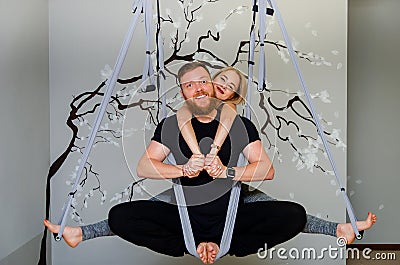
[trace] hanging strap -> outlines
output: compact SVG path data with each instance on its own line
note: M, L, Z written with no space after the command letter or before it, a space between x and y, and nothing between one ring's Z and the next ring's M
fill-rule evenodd
M233 181L227 212L226 217L225 224L220 244L220 249L216 257L216 260L223 256L227 254L230 248L233 232L235 224L238 206L240 197L241 187L241 181ZM241 152L238 163L238 166L245 166L245 159L243 154Z
M265 48L266 26L266 3L264 0L260 0L258 6L259 10L258 14L259 18L259 46L260 44L259 52L258 73L258 82L257 89L260 93L266 89L266 82L267 84L266 76L266 72L265 67L266 69L265 54Z
M267 0L270 5L275 12L280 27L293 65L296 71L309 106L314 120L317 128L317 131L322 141L328 157L336 178L336 181L339 186L345 202L348 215L352 225L355 234L357 239L361 239L363 234L358 231L356 223L357 221L353 208L345 190L340 179L335 163L332 156L326 139L321 125L312 103L311 97L302 74L293 48L281 15L277 6L274 0Z
M245 115L248 119L251 119L251 105L250 105L252 93L251 94L253 79L253 70L255 62L254 63L255 47L255 22L257 10L257 0L253 0L253 13L252 24L250 30L249 44L248 65L248 80L247 84L248 88L247 90L248 92L246 96Z
M149 79L149 85L141 87L143 92L155 91L154 70L151 58L151 47L153 39L153 26L152 19L153 13L152 0L146 0L143 7L144 11L144 20L145 30L146 42L145 61L143 69L142 80L143 85L148 77Z
M216 260L223 256L227 254L230 248L236 217L239 200L240 199L241 183L240 181L233 181L226 217L224 228L219 248L220 249L215 259ZM191 226L190 219L187 208L184 192L179 178L173 180L173 186L181 222L182 229L184 237L185 245L189 253L194 256L199 258ZM168 163L176 165L176 162L171 152L167 158ZM239 158L239 162L238 165L244 165L245 158L242 153Z
M68 214L69 209L72 203L72 200L77 190L80 178L82 174L88 159L89 155L94 143L96 136L98 130L101 124L102 119L106 111L107 106L111 98L112 93L116 84L131 41L140 15L143 8L143 0L136 0L133 6L133 11L135 12L132 18L129 29L126 35L119 53L117 59L113 72L110 78L106 84L106 90L103 97L102 101L99 107L99 111L96 118L93 126L90 133L88 141L85 147L84 152L79 165L76 176L76 179L71 192L69 193L67 201L63 207L62 214L59 221L60 228L59 232L55 237L56 241L60 241L66 224L66 217Z
M157 29L156 33L157 53L157 85L159 89L159 94L161 94L161 108L162 112L161 115L163 118L167 117L166 102L165 83L166 77L165 73L164 56L164 43L162 38L161 23L160 5L159 0L157 0Z
M182 185L181 186L180 178L175 178L177 179L173 179L173 187L176 199L176 201L180 217L181 224L186 248L190 254L196 257L200 258L198 254L190 222L189 214L188 213L187 206ZM169 164L176 165L176 162L174 157L171 152L166 159Z

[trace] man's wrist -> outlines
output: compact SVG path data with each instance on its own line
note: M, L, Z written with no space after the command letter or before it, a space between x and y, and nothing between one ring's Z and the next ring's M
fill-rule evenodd
M180 166L181 168L181 176L187 176L188 174L186 164Z
M226 178L233 178L231 179L235 178L236 174L236 170L232 167L227 167L225 171Z
M227 178L226 173L227 167L223 165L222 166L222 172L219 176L219 178Z

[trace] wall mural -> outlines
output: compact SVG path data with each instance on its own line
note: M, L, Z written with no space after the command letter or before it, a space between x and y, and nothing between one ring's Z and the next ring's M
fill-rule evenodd
M249 48L248 34L251 26L252 10L251 3L240 5L225 4L225 8L217 18L208 20L207 14L211 10L221 7L222 0L190 1L177 0L174 6L160 6L161 25L164 43L165 61L164 61L168 82L167 87L171 88L168 93L167 108L170 114L175 113L182 101L176 86L176 70L181 62L198 60L205 62L212 72L224 66L232 65L247 73L247 64ZM326 160L326 154L303 94L297 87L289 88L281 88L278 82L268 83L264 91L258 92L256 88L258 76L254 76L254 85L252 106L258 128L264 145L270 156L274 158L274 163L290 163L299 170L329 175L333 174L329 164ZM141 67L129 77L119 79L97 135L94 149L98 149L102 146L124 150L124 138L128 142L139 137L142 139L150 136L161 119L160 91L141 93L142 81ZM63 178L69 191L77 178L75 170L68 176L58 174L64 166L78 165L103 96L107 81L112 73L111 67L107 65L100 72L104 79L97 87L85 90L73 96L68 107L69 113L65 123L71 135L69 141L65 143L65 148L51 164L47 178L46 201L46 218L49 218L51 185L50 181L54 178ZM135 175L133 162L127 160L133 179L128 183L120 183L121 190L110 190L104 182L104 178L98 169L105 165L99 161L90 157L79 181L78 189L73 191L74 197L69 217L77 225L85 223L84 212L91 207L104 207L108 208L117 203L131 200L144 195L147 180L140 180ZM340 71L343 66L342 62L331 63L342 52L332 49L330 54L320 55L306 48L299 49L300 44L294 40L295 51L302 65L306 64L332 71ZM267 48L267 70L268 68L268 56L278 56L289 70L291 67L285 43L280 39L280 31L273 16L268 16L267 34L265 41ZM334 122L325 118L323 114L319 114L329 144L345 151L346 145L341 137L341 129L335 127ZM331 100L329 92L325 89L313 88L312 98L319 104L330 104ZM39 264L46 264L46 232L42 241ZM245 30L232 39L232 25L238 25ZM303 27L313 37L318 38L318 32L313 30L311 22ZM221 52L221 45L230 42L230 57ZM131 123L124 121L137 114L145 120ZM140 155L145 147L147 139L135 151ZM151 53L154 67L156 64L156 51L154 47ZM256 39L256 61L260 42ZM146 52L135 49L134 54L140 54ZM280 151L289 148L291 153ZM334 116L340 116L338 110ZM142 20L137 27L142 27ZM154 23L158 20L155 14ZM135 37L133 42L139 41Z

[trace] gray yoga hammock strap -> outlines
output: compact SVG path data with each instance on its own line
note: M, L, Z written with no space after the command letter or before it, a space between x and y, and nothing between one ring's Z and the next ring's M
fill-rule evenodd
M145 26L146 46L146 54L142 77L142 84L145 84L147 78L149 78L149 80L150 86L154 86L155 83L154 78L154 69L152 64L151 55L151 46L153 39L153 31L152 18L153 14L152 1L150 0L146 0L144 4L144 22ZM146 92L146 88L144 85L142 88L142 92Z
M225 255L229 251L234 227L235 223L237 210L240 196L241 186L241 181L233 181L226 217L225 224L219 248L220 249L215 259L216 260ZM190 254L199 258L199 256L196 250L197 249L194 238L192 230L186 202L184 192L179 178L173 180L173 187L179 212L183 233L184 237L185 245L187 249ZM176 164L174 157L170 154L167 159L170 164ZM244 165L245 158L241 153L239 160L238 165Z
M252 91L253 77L253 70L255 62L254 63L255 47L255 20L257 11L256 8L256 4L257 0L254 0L253 7L253 17L251 26L250 30L249 43L248 66L248 76L247 87L247 91ZM245 116L250 119L251 119L251 107L250 105L252 93L248 92L246 96L245 109Z
M61 240L63 231L64 231L66 223L66 218L68 214L70 206L72 205L72 200L77 190L79 182L95 140L97 132L101 124L102 119L106 111L107 106L110 100L125 58L137 24L142 11L146 13L146 8L151 7L150 5L144 5L144 0L136 0L133 5L132 9L134 14L131 20L130 26L126 34L121 48L119 53L111 76L106 83L106 89L101 103L99 107L99 111L92 128L79 165L76 176L77 176L72 189L68 196L67 202L63 206L62 214L58 223L60 227L59 233L55 237L56 241ZM152 0L145 0L150 4ZM150 26L149 23L145 23L145 26ZM145 31L149 33L149 30Z
M293 65L297 73L302 88L311 112L314 121L316 125L318 134L322 140L324 147L332 168L338 185L343 196L346 206L347 212L357 239L361 239L363 234L359 232L356 224L357 220L351 203L348 197L345 189L342 183L334 161L323 130L313 105L310 94L306 85L304 78L300 69L296 55L292 45L281 15L277 6L275 0L267 0L271 7L273 9L277 19L284 39Z
M261 0L258 7L259 9L258 15L259 19L259 51L258 72L258 77L257 90L260 92L264 91L266 87L267 82L266 77L266 71L265 50L266 26L267 21L266 18L267 13L266 12L267 9L265 0Z

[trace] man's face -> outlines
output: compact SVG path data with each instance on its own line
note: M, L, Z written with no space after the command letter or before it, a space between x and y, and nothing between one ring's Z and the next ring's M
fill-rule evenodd
M180 80L181 87L181 91L182 95L193 114L198 115L203 115L211 113L211 111L215 109L216 103L214 99L214 90L209 73L205 69L201 67L197 67L183 75Z

